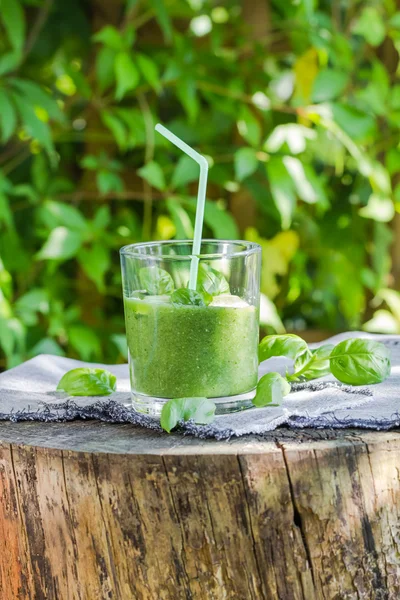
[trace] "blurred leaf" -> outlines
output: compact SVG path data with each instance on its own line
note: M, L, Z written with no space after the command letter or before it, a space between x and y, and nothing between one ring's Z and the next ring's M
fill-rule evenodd
M114 172L103 169L97 172L96 180L97 186L101 194L106 195L113 192L121 192L124 188L122 179Z
M64 226L68 228L80 231L84 231L87 227L87 223L81 212L74 206L51 200L47 200L40 209L40 217L49 229L53 229L59 226Z
M274 153L280 150L282 146L286 143L291 153L296 154L304 152L306 148L307 140L312 140L316 138L316 132L312 129L299 124L289 123L290 124L280 125L275 128L265 143L264 147L266 151Z
M157 189L162 191L166 189L166 185L163 171L158 163L151 161L136 171L144 179L153 187Z
M45 315L49 313L49 298L48 291L43 288L33 288L33 289L21 296L15 304L15 308L16 314L26 326L31 326L36 325L38 321L37 314L38 313Z
M50 171L48 161L43 153L39 153L33 158L31 166L31 176L32 182L35 188L40 194L44 194L47 190L49 185L50 175Z
M65 356L65 352L58 343L54 340L46 337L41 340L29 351L28 355L30 358L42 354L47 354L61 356Z
M395 28L400 29L400 12L397 12L390 18L389 23L390 26Z
M240 239L239 231L236 222L231 214L218 202L206 200L204 218L204 222L211 230L215 239ZM191 209L195 213L197 205L197 198L183 197L181 203Z
M190 183L199 179L199 166L191 157L184 155L179 158L172 177L171 188L173 189L177 188L182 187Z
M384 222L388 222L392 220L395 214L395 210L393 202L391 198L380 196L376 194L371 194L369 199L367 205L359 210L359 214L363 217L373 219L376 221Z
M318 202L319 198L310 180L310 174L312 173L310 165L307 165L309 171L306 173L305 167L299 159L285 155L282 160L284 165L292 179L298 196L305 202L312 204ZM313 175L315 181L315 172Z
M206 201L204 219L206 224L211 230L216 239L236 239L240 238L237 224L232 215L225 209L216 202Z
M18 53L21 53L23 48L25 36L25 16L19 0L1 0L0 11L0 17L12 46Z
M14 77L10 81L13 87L17 89L17 91L27 98L29 98L29 102L35 105L42 107L48 114L50 118L60 122L64 122L65 118L64 114L58 105L55 99L53 98L36 83L26 79L22 79Z
M363 8L361 14L355 23L352 29L353 33L363 36L367 42L373 46L379 46L384 40L386 33L386 29L380 12L374 6L368 6Z
M0 340L0 346L2 347L4 352L7 357L9 366L13 366L19 362L25 350L25 332L23 324L16 318L12 317L13 318L4 319L0 317L0 329L1 333ZM19 360L14 360L16 356Z
M164 0L149 0L149 4L154 11L156 16L157 21L163 31L165 42L171 42L173 33L172 26L168 10L167 9Z
M78 260L82 268L90 280L92 280L96 285L100 292L104 292L105 288L104 277L111 265L110 252L102 243L96 242L89 248L80 248L78 255Z
M176 229L176 239L192 239L194 234L193 224L188 214L178 201L169 198L166 202L167 208L169 212Z
M88 361L96 359L101 354L101 348L100 341L98 337L91 328L81 325L73 325L68 328L68 338L71 346L83 360Z
M310 47L305 53L298 57L294 66L294 71L296 79L296 93L303 103L308 103L311 98L314 82L318 74L318 54L316 48Z
M240 134L247 142L256 147L259 146L261 139L261 128L260 124L258 120L250 109L243 105L240 109L239 118L237 122L238 130Z
M82 159L79 165L83 168L91 170L95 170L97 169L99 165L99 161L97 157L92 155L85 155Z
M188 116L190 122L194 123L198 115L200 107L199 100L197 95L197 91L195 82L191 80L187 79L182 79L179 83L176 90L177 97L178 97Z
M331 104L332 112L334 118L337 124L353 139L360 139L364 138L368 135L372 134L375 126L374 120L371 116L360 111L354 107L340 103Z
M319 72L313 84L312 97L312 102L323 102L335 99L339 96L341 96L348 83L348 74L342 71L338 71L331 69L326 69Z
M235 154L234 160L235 170L235 176L238 181L242 181L254 173L257 169L259 163L257 157L257 153L254 149L245 147L239 149Z
M49 237L41 249L36 256L36 260L48 260L53 259L62 260L66 260L75 256L81 245L82 241L82 237L80 232L70 230L63 226L59 226L52 230Z
M112 49L119 52L123 47L123 41L120 32L114 27L110 25L107 25L91 37L95 42L99 42Z
M383 333L388 335L392 334L396 334L400 333L400 327L399 323L393 315L387 310L380 309L380 310L375 311L372 318L363 324L362 329L365 331L372 333Z
M287 332L280 318L277 310L275 305L265 294L261 294L260 299L260 325L264 326L268 326L272 327L277 334L283 334Z
M13 218L8 199L6 195L0 192L0 226L3 222L7 228L13 228ZM1 227L0 230L1 232Z
M296 197L293 182L287 170L281 157L271 157L266 166L268 178L273 199L281 217L282 229L288 229L290 226L296 205Z
M48 124L39 119L36 114L32 105L25 100L27 99L14 92L12 96L15 103L23 125L26 130L28 135L36 139L45 149L50 156L54 157L54 148L51 130Z
M400 150L396 148L391 148L386 155L386 166L388 171L390 175L392 175L400 171Z
M97 210L93 220L92 225L93 229L101 231L106 229L111 221L111 216L110 209L108 205L104 205Z
M20 53L16 51L4 53L0 57L0 76L13 71L17 67L20 60Z
M127 337L123 334L113 334L110 338L117 348L121 356L126 360L128 360L128 348L126 338Z
M100 49L97 55L96 60L96 77L99 84L99 88L101 92L103 92L112 85L115 79L114 66L115 62L116 52L113 48L105 47Z
M136 54L136 60L140 71L143 77L156 92L160 92L161 87L158 66L151 58L143 54Z
M109 111L101 111L101 118L104 124L106 125L113 135L117 144L121 150L125 150L127 145L127 132L126 128L120 118L119 118Z
M379 290L376 296L385 301L391 312L397 321L399 328L400 326L400 294L398 291L387 288Z
M160 240L169 240L176 236L176 229L175 225L171 219L165 215L159 215L157 219L156 230L156 238Z
M17 115L14 106L11 101L10 97L4 89L0 89L0 119L1 139L2 143L6 143L11 136L14 132L17 124Z
M121 100L127 92L136 88L140 78L139 72L132 60L130 56L127 52L119 52L115 59L115 67L116 89L115 96L116 100Z

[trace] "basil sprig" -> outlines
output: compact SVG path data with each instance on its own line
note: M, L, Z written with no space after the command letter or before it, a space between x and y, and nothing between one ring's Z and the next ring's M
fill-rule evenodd
M180 288L174 292L171 296L171 301L174 306L184 306L188 305L201 307L205 307L209 305L213 297L209 294L205 292L201 292L196 290L192 290L187 288Z
M149 295L168 295L172 293L174 289L174 282L170 274L165 270L155 266L151 267L142 267L139 272L139 277L141 289L145 290Z
M287 375L287 381L299 381L310 380L322 377L330 373L330 363L329 358L334 347L334 344L328 344L313 350L308 350L299 356L294 363L294 373L291 375Z
M200 263L198 268L197 285L197 290L204 293L204 292L212 296L216 296L222 294L230 294L230 289L229 284L223 274L204 263Z
M330 344L322 346L315 350L310 350L305 342L297 335L273 335L264 337L259 346L259 358L261 362L274 356L284 356L294 360L294 372L286 377L288 381L298 381L315 379L330 373L341 382L352 385L368 385L382 382L389 376L391 367L389 350L381 343L374 340L362 338L352 338L342 341L336 347Z

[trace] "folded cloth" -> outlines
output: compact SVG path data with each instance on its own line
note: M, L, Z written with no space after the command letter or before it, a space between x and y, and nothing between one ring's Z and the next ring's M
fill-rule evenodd
M217 416L212 424L205 426L196 425L192 422L182 423L181 431L185 434L203 438L227 439L232 437L253 434L261 435L282 425L294 428L338 428L355 427L386 430L400 425L400 336L374 335L350 332L338 335L324 342L335 343L353 337L368 337L382 342L390 348L392 357L392 375L382 384L360 387L344 386L330 376L304 383L292 385L292 393L284 399L281 406L247 410L235 413ZM129 374L127 365L107 365L87 363L63 357L48 355L40 355L0 375L0 420L25 421L67 421L75 419L97 419L108 422L133 424L153 429L160 430L159 422L154 418L136 412L130 405ZM64 373L71 369L85 366L106 368L117 376L117 391L108 397L68 397L65 393L55 392L58 382ZM272 358L260 364L260 376L271 371L284 373L290 362L284 358Z

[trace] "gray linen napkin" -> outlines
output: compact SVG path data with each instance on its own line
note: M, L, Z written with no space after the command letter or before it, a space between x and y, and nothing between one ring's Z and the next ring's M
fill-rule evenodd
M97 419L108 422L122 423L126 422L158 430L160 426L157 420L135 412L130 405L128 365L112 365L90 364L67 358L49 355L40 355L0 375L0 420L66 421L76 419ZM384 383L372 386L356 387L344 386L329 376L316 381L293 385L291 394L284 399L282 406L259 409L251 409L236 413L218 416L210 426L198 426L191 422L181 424L183 433L205 438L227 439L231 437L252 434L261 435L282 425L297 428L313 427L318 428L335 428L356 427L376 429L389 429L400 425L400 336L373 335L353 332L338 335L326 341L334 343L352 337L364 337L373 338L383 342L392 350L392 374ZM107 368L117 376L117 391L108 398L79 397L69 398L66 394L55 392L58 381L67 370L83 366L95 366ZM269 371L278 371L283 374L291 361L277 357L264 362L260 367L260 376Z

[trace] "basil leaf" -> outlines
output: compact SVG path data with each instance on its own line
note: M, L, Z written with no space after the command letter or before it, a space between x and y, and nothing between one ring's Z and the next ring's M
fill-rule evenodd
M354 338L339 343L332 352L330 358L330 365L332 374L341 382L352 385L365 385L379 383L383 381L389 376L391 367L389 350L381 343L373 340Z
M290 358L295 359L309 349L305 341L298 336L293 334L286 334L284 335L273 335L267 336L259 343L259 362L261 362L275 356L284 356Z
M294 373L288 376L288 380L291 381L310 380L322 377L330 373L330 365L329 358L334 346L333 344L328 344L318 348L318 349L305 352L296 359L294 366Z
M139 270L139 280L142 288L152 295L156 295L171 294L174 289L174 283L170 274L163 269L156 267L145 267Z
M162 408L160 424L163 429L169 433L181 421L187 421L192 418L196 424L210 424L214 419L216 407L214 402L208 398L200 398L181 398L169 400Z
M257 407L263 407L271 404L280 405L284 396L288 395L292 389L290 385L278 372L271 372L260 378L257 385L256 394L252 401L253 404Z
M204 263L200 263L199 265L197 281L197 290L201 292L205 292L213 296L216 296L222 294L230 293L230 289L229 284L223 274Z
M71 396L97 396L108 395L116 391L116 376L106 370L98 368L77 368L66 372L59 382L57 387L57 391L62 391L66 392Z
M174 292L171 296L171 301L174 306L179 306L190 305L194 306L203 307L208 306L212 300L212 296L205 292L200 292L196 290L192 290L187 288L180 288Z

